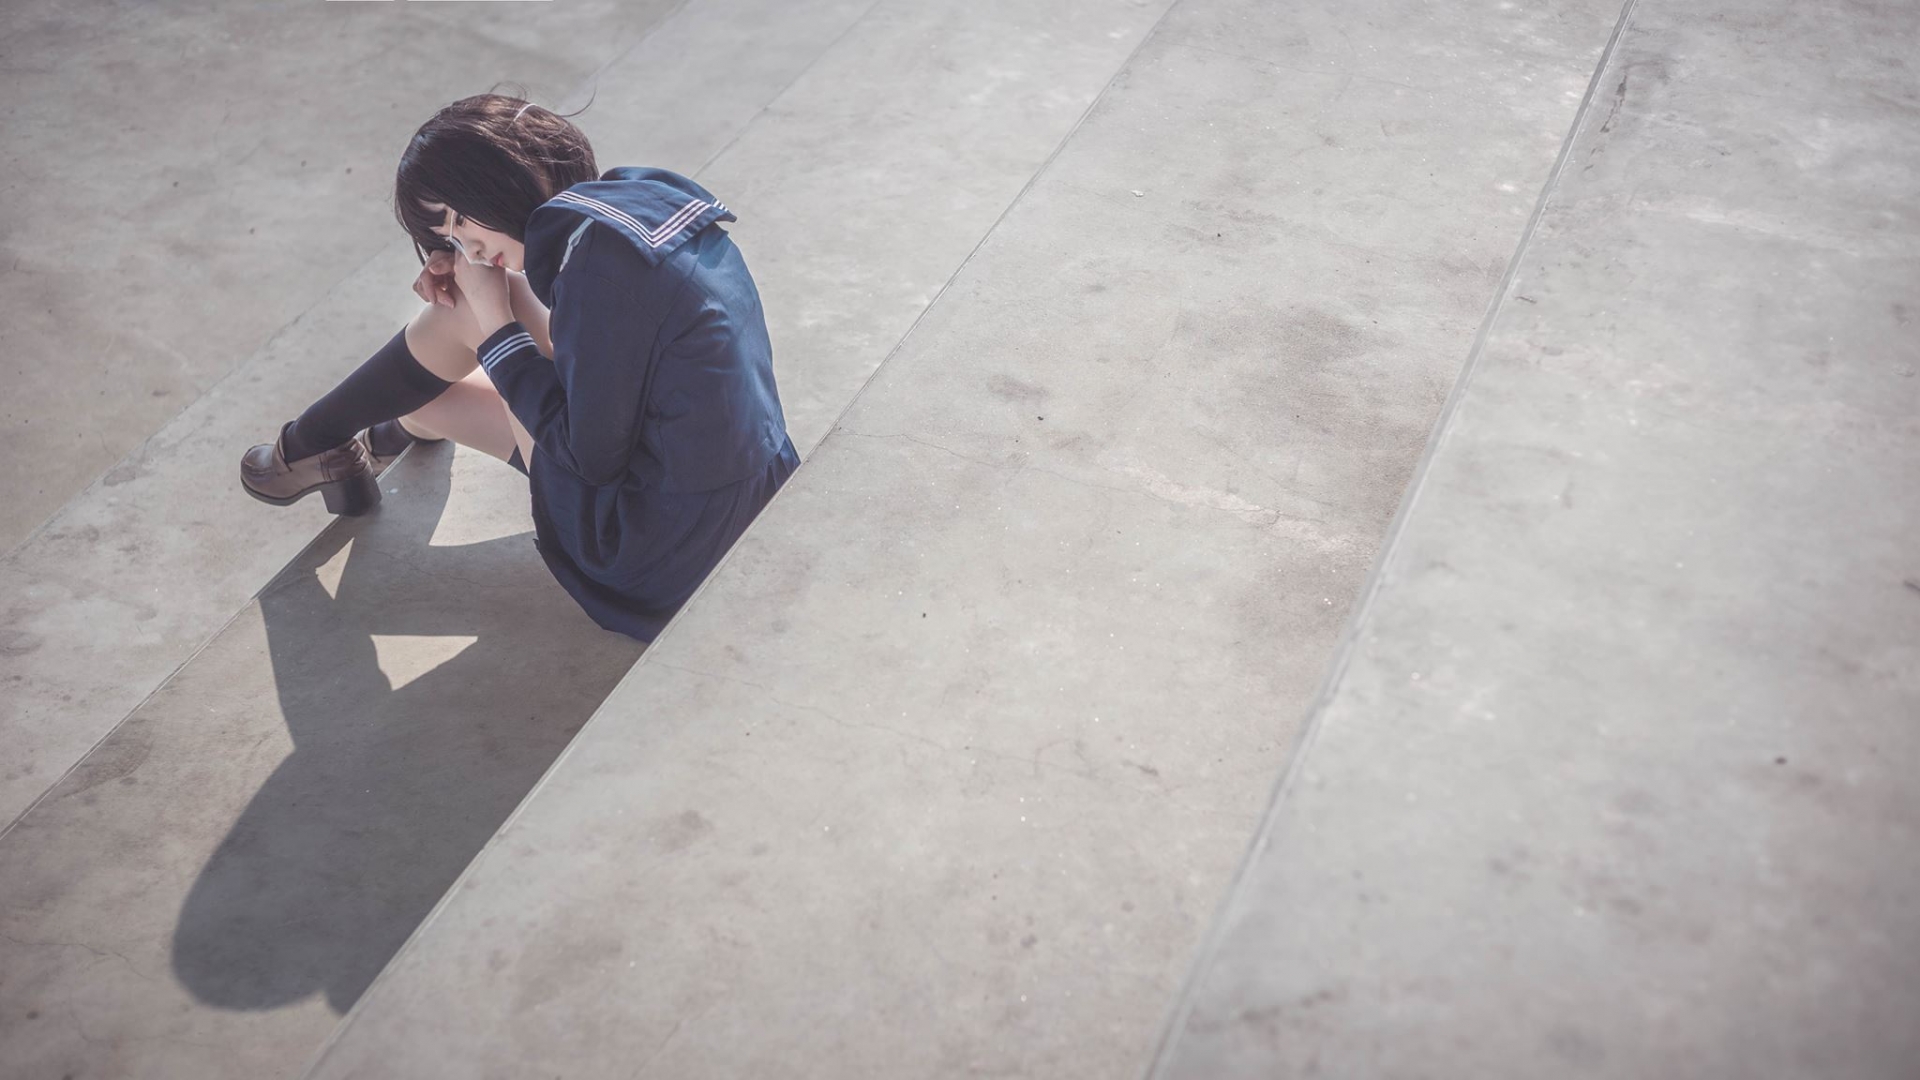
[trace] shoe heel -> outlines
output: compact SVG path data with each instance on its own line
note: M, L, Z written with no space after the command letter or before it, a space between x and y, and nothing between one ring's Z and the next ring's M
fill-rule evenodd
M377 480L374 476L365 474L324 484L321 489L327 510L336 515L359 516L373 509L381 500L381 491Z

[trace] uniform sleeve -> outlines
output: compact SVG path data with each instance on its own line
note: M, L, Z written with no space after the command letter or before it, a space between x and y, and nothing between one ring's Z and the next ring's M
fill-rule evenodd
M516 319L497 330L477 350L480 362L514 414L528 430L540 452L589 485L601 486L623 481L634 449L650 359L659 329L646 307L627 294L632 285L594 272L583 266L557 279L549 327L555 355L550 360L541 353L524 326Z

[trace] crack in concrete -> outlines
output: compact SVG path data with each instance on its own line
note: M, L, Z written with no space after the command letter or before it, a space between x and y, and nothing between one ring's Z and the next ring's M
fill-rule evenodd
M1613 129L1616 120L1624 104L1631 70L1623 70L1620 81L1615 89L1613 102L1609 112L1599 129L1600 133L1610 133Z
M159 980L143 972L124 954L116 950L97 947L81 942L51 941L40 941L15 937L1 932L0 939L17 946L32 948L74 948L86 951L101 959L111 958L119 960L133 975L150 984L159 985Z
M680 1031L686 1022L686 1017L682 1016L676 1019L672 1027L647 1056L639 1064L631 1075L634 1080L642 1076L656 1059L660 1057Z

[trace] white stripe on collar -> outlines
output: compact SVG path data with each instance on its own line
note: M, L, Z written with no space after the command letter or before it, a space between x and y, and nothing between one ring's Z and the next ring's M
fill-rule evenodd
M687 203L657 229L649 229L644 223L616 207L570 190L555 195L556 200L596 208L617 222L629 228L651 247L658 248L709 207L725 213L725 205L716 203L711 204L696 198Z
M574 248L584 233L594 220L591 216L587 216L571 235L567 243L560 266L556 273L563 270Z

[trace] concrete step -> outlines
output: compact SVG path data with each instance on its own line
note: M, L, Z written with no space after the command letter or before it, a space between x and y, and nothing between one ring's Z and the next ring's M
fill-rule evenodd
M121 486L144 443L396 239L391 201L394 160L421 119L445 103L484 89L481 72L505 72L547 105L652 32L686 0L577 0L563 5L305 4L287 8L218 0L186 10L156 5L0 5L6 199L0 206L0 322L8 331L6 395L1 401L0 555L9 555L108 474ZM350 339L299 358L321 378L357 357ZM285 554L249 584L248 595L286 562ZM246 598L243 594L217 613L224 620ZM0 826L18 813L0 802Z
M1386 526L1521 234L1619 11L1613 2L1514 6L1368 0L1275 7L1252 0L1181 0L695 600L637 664L349 1016L309 1075L790 1077L1123 1076L1146 1068L1167 1004L1258 818Z
M1920 790L1920 354L1911 314L1920 286L1920 86L1908 64L1920 17L1910 4L1819 8L1785 2L1638 0L1595 93L1311 719L1308 739L1199 961L1154 1076L1166 1080L1309 1076L1910 1078L1920 1058Z
M413 258L394 245L145 447L118 479L91 491L29 545L35 563L7 588L37 607L17 627L38 635L3 733L31 751L11 790L23 806L66 773L0 840L0 1060L48 1075L276 1076L294 1071L633 659L633 643L596 629L548 579L528 538L524 481L492 460L442 449L411 456L393 471L378 515L328 526L317 505L267 512L231 486L236 455L340 376L341 340L378 344L406 322ZM741 215L734 229L766 297L792 436L807 449L995 222L1163 9L1079 0L1035 10L1025 3L884 5L780 0L698 0L680 7L598 78L596 104L578 118L604 164L650 163L695 173ZM554 107L569 112L589 96L585 86ZM151 612L131 606L155 589Z
M317 501L269 514L236 486L237 459L390 338L420 307L408 287L420 268L392 222L392 160L427 112L478 89L447 65L381 63L400 42L438 40L477 70L511 70L547 103L663 25L680 0L590 1L538 20L497 5L450 22L439 5L327 5L267 13L236 5L192 15L134 5L115 10L0 8L0 37L16 47L0 80L13 106L4 246L9 286L0 295L14 369L0 418L10 456L0 486L7 514L0 531L0 831L14 821L310 542L327 520ZM713 152L791 78L779 50L810 35L804 26L767 47L762 98L743 110L703 98L686 119Z

